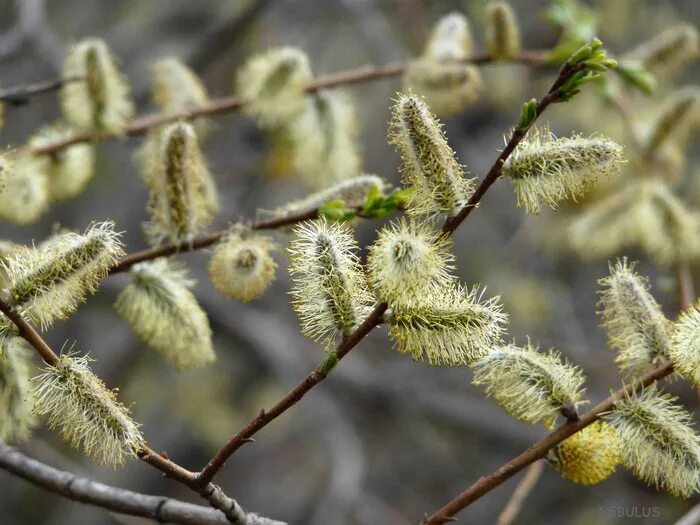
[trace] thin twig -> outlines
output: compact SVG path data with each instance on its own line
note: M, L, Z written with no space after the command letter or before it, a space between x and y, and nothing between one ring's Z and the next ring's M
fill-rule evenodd
M63 87L66 83L84 81L84 77L69 77L64 79L61 78L52 80L38 82L17 86L11 86L0 90L0 101L5 102L10 105L17 106L28 104L30 98L34 96L58 90Z
M567 422L535 444L488 475L480 478L472 485L430 516L424 518L421 525L440 525L454 520L454 516L472 503L503 483L517 473L534 462L545 457L548 451L567 438L598 420L605 413L613 409L617 400L647 387L672 373L674 368L671 362L665 362L635 381L630 385L617 391L594 407L575 422L571 421Z
M679 261L676 266L677 274L678 297L679 307L679 311L683 311L694 302L695 298L694 283L690 264L686 261Z
M146 115L133 120L122 129L120 133L114 134L95 134L90 132L78 133L71 137L27 149L30 154L52 154L71 145L82 142L106 140L125 135L137 135L142 134L155 127L178 120L190 120L198 117L224 114L239 110L244 104L242 100L237 97L223 97L212 100L206 105L199 108L177 112ZM398 76L404 72L410 62L398 62L380 66L366 66L338 73L320 77L306 86L306 92L312 93L321 89L349 85ZM545 55L542 51L525 51L512 61L536 66L543 63ZM484 54L476 54L464 61L476 64L485 64L494 61L490 57Z
M530 493L543 473L544 467L544 461L540 460L533 463L529 466L523 479L519 482L509 500L497 518L496 525L510 525L514 520L520 511L523 502Z
M210 482L232 454L245 443L250 442L252 436L298 402L301 398L326 377L328 371L325 371L326 361L323 362L268 411L263 410L225 444L202 470L199 474L200 483ZM500 177L502 165L525 135L528 130L515 129L506 147L477 187L473 195L459 213L446 221L442 229L444 235L451 235L477 205L493 183ZM349 336L343 339L334 352L338 362L346 355L376 326L381 323L388 304L384 302L376 305L364 322ZM557 99L559 89L567 79L580 70L579 66L570 66L566 64L561 67L555 81L536 108L536 119L553 102Z

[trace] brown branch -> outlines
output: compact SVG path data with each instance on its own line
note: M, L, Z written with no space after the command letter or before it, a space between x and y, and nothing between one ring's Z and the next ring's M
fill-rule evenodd
M232 437L202 470L199 474L200 483L210 482L232 454L244 444L251 441L252 436L280 415L293 406L309 391L324 379L328 372L325 360L267 412L263 410L240 431ZM473 195L459 213L446 221L442 229L445 235L451 235L478 204L490 187L500 176L502 165L528 131L516 129L504 150L477 187ZM349 336L343 340L334 352L338 362L346 355L376 326L381 323L384 313L388 307L387 303L379 303L361 325ZM559 88L583 66L571 66L564 64L560 69L557 78L543 99L536 106L536 119L553 102L557 99Z
M682 312L695 301L695 288L690 264L686 261L679 261L676 266L677 274L678 297L679 311Z
M253 525L253 521L247 521L247 516L249 516L235 500L226 496L220 488L212 483L201 483L198 474L185 469L162 454L158 454L145 444L136 454L140 459L162 472L165 476L173 479L192 489L209 502L211 506L223 512L230 523L242 525ZM17 328L20 336L26 340L40 355L47 364L54 366L59 362L59 357L48 345L29 322L24 319L15 309L3 300L0 300L0 312L4 313L13 323ZM276 522L268 520L269 525ZM264 525L264 521L259 524Z
M588 411L577 422L569 421L490 474L480 478L472 485L433 514L422 521L422 525L439 525L453 520L455 515L472 503L486 494L532 463L545 457L548 451L567 438L596 421L605 413L613 409L617 399L627 396L654 383L673 372L673 365L669 362L665 362L652 370L626 387L620 389Z
M52 154L73 144L84 142L105 140L125 135L137 135L142 134L155 127L178 120L190 120L198 117L224 114L239 110L244 104L242 100L236 97L222 97L211 101L203 107L184 111L146 115L133 120L128 124L117 134L96 134L89 132L79 133L67 138L28 149L28 152L34 154ZM325 88L332 88L344 85L352 85L401 75L410 62L398 62L380 66L366 66L347 71L320 77L306 86L306 92L312 93ZM536 66L544 63L545 52L536 51L525 51L512 61ZM465 62L480 64L490 63L494 60L482 53L468 58Z
M57 79L32 83L19 86L11 86L0 90L0 101L4 102L10 105L17 106L28 104L30 98L34 96L58 90L63 87L66 83L84 81L84 77L69 77L64 79Z
M521 510L522 504L534 487L542 474L545 466L542 459L531 464L522 480L518 484L511 497L497 518L496 525L510 525Z

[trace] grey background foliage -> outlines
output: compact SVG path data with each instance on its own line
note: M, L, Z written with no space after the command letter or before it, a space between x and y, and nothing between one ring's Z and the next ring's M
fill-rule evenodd
M354 351L323 384L236 454L220 475L219 482L247 508L298 525L412 524L482 475L489 472L544 434L544 429L515 422L471 384L468 369L432 369L394 353L384 329L378 329ZM167 54L183 58L200 74L213 96L230 95L234 71L249 54L280 44L298 45L309 54L316 74L404 59L419 51L430 24L451 10L462 9L470 16L479 41L484 1L362 0L154 1L0 1L0 80L4 86L55 77L67 46L86 35L103 37L118 56L134 90L140 114L153 110L149 97L149 63ZM284 252L278 253L278 279L263 297L247 306L218 295L205 275L207 253L182 255L200 281L195 292L211 319L219 361L215 366L181 374L147 350L110 308L126 277L107 278L99 292L71 318L45 335L57 350L66 342L96 358L95 369L132 408L152 446L189 468L199 468L235 430L302 378L322 357L322 349L301 337L290 305ZM509 186L498 183L454 239L459 273L467 283L485 283L488 294L501 293L511 317L510 336L523 343L526 334L543 347L555 346L586 370L588 396L594 403L620 382L595 314L595 280L606 273L607 262L586 263L541 247L542 232L556 223L555 213L529 218L516 208ZM284 166L266 161L270 148L267 138L241 113L219 117L204 149L222 195L218 225L254 217L257 209L273 207L305 191ZM57 205L36 226L20 228L0 223L0 237L28 243L49 234L54 224L82 229L93 220L113 219L124 233L129 252L146 247L139 224L146 219L146 192L131 157L140 137L100 144L96 178L79 198ZM607 524L619 521L610 507L658 507L660 516L649 522L670 524L691 504L649 489L622 470L604 484L589 488L573 485L548 468L518 519L520 523ZM496 156L504 134L517 117L521 102L544 91L553 71L530 72L522 66L486 66L487 92L478 104L446 122L447 133L461 160L474 175L482 175ZM603 11L601 37L612 52L622 51L675 21L700 22L698 1L601 0L592 3ZM139 522L65 500L0 472L0 521L4 525ZM134 490L195 501L193 494L137 460L116 472L101 469L62 443L51 431L42 428L21 449L51 464ZM398 183L397 156L385 140L389 103L400 82L390 79L351 87L361 113L364 168ZM548 110L547 119L560 132L620 131L619 121L609 110L595 112L586 93L574 103ZM47 94L20 108L8 108L2 142L19 145L40 125L59 115L56 94ZM551 47L557 35L541 18L546 1L522 0L512 2L522 23L527 48ZM469 507L464 523L492 523L516 483L512 480ZM654 290L670 314L675 307L672 277L642 261L641 270L652 273ZM360 243L371 242L377 221L358 224ZM698 403L686 384L670 385L691 408ZM697 82L697 69L688 71L681 82Z

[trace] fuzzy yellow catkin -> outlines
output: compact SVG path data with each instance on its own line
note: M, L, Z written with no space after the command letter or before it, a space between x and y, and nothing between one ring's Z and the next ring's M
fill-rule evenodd
M666 143L670 141L681 142L686 138L689 132L700 120L700 90L695 86L686 86L675 91L669 95L660 109L646 137L645 144L647 155L653 154Z
M687 380L696 385L700 385L700 302L696 302L695 304L688 307L674 323L668 355L674 366L674 370Z
M20 154L11 159L0 157L0 173L2 177L2 184L0 184L0 219L20 225L25 225L34 223L48 210L50 202L49 183L45 165L42 159Z
M382 228L374 244L370 246L367 261L368 281L381 300L389 302L390 306L408 306L416 302L420 302L426 293L443 289L454 277L449 273L453 268L454 257L450 251L451 241L431 224L402 219Z
M293 164L296 172L306 186L315 189L321 189L359 175L361 167L358 142L358 121L354 105L348 94L339 90L321 90L307 98L305 109L289 128L292 145Z
M622 448L622 463L647 484L666 491L676 496L686 498L697 493L700 481L700 437L691 426L693 422L693 416L676 403L677 398L659 391L657 387L651 387L642 392L618 399L613 410L604 417L617 429L619 437L624 444Z
M200 108L209 103L209 97L206 88L200 79L186 64L174 57L167 57L157 61L152 68L152 94L153 102L164 112L175 112L186 111ZM210 126L208 120L203 117L199 117L192 122L200 139L205 138Z
M208 266L209 277L216 288L226 296L248 302L262 295L274 279L277 266L270 253L274 247L270 238L238 227L233 229L216 245Z
M45 164L41 168L42 172L46 173L50 199L58 201L73 198L82 192L94 175L95 155L95 146L90 143L78 143L65 148L51 155L36 157L33 162ZM29 141L29 147L39 148L45 145L66 139L74 135L75 131L64 124L59 123L41 128Z
M451 13L440 20L435 26L421 56L409 64L404 75L404 89L424 96L431 109L438 115L447 115L460 111L477 100L483 89L483 83L479 69L472 65L458 62L467 58L473 47L472 36L467 19L461 13Z
M593 485L601 482L613 474L621 459L622 444L614 427L602 421L595 421L594 423L577 432L550 450L546 457L549 464L559 472L565 478L582 485Z
M426 359L431 366L461 366L472 363L486 354L491 347L500 343L507 317L503 312L499 296L482 301L482 292L476 288L469 290L460 284L452 283L443 288L424 293L420 300L406 306L398 305L393 307L387 316L390 324L390 335L400 353L411 354L414 360L419 361Z
M64 62L63 71L63 78L82 78L84 81L66 82L61 90L61 105L65 120L72 126L81 131L97 131L111 133L121 133L125 124L133 116L134 108L130 96L130 88L125 78L118 69L114 58L104 41L92 37L81 41L71 48Z
M111 390L90 370L88 357L75 357L64 354L60 356L58 363L46 367L43 374L33 379L36 401L35 410L38 415L48 414L50 428L57 428L61 437L73 447L82 450L85 454L104 466L115 468L124 464L127 459L134 458L145 442L139 429L139 425L131 419L129 409L117 400L116 391Z
M392 109L392 117L389 125L388 142L393 144L401 156L401 171L404 184L414 186L414 191L408 201L408 213L426 215L433 217L442 214L453 216L465 205L473 191L475 179L465 177L462 166L456 160L455 153L448 144L440 123L423 100L415 94L399 94Z
M357 255L358 247L352 231L347 224L329 221L322 218L299 224L294 230L296 238L289 244L290 265L289 269L293 283L291 294L293 298L293 307L299 317L302 333L314 341L329 346L336 335L348 335L364 320L374 301L365 281L365 277Z
M641 62L646 69L656 76L659 81L670 81L688 65L698 58L700 54L700 38L697 28L689 24L679 24L665 30L650 40L641 44L636 48L624 55L623 60L636 60Z
M648 279L634 272L635 265L624 258L610 266L610 275L598 281L601 287L600 296L599 311L608 334L608 345L617 352L616 362L623 372L629 375L633 375L644 372L651 365L667 357L669 353L672 324L664 315L659 305L650 293Z
M0 411L2 415L0 419L0 442L7 442L20 441L28 438L32 430L36 425L36 418L32 411L34 399L30 381L31 350L23 339L14 337L0 336Z
M174 363L180 370L203 366L212 362L216 359L212 344L212 334L207 316L190 290L196 282L188 277L186 269L177 263L166 258L161 258L150 262L145 262L134 265L130 271L131 282L118 296L115 303L115 309L122 318L129 323L146 345Z
M237 76L237 93L245 103L244 111L256 119L262 127L273 128L288 124L305 109L305 100L304 87L312 78L308 57L299 49L292 47L273 48L271 50L254 56L246 62Z
M138 158L145 180L150 192L148 206L151 217L150 221L144 225L144 230L150 242L156 245L167 239L173 242L179 242L192 237L213 221L213 215L218 208L218 199L214 182L200 149L197 136L191 124L182 122L169 125L158 130L148 138L147 142L138 154Z
M87 294L94 293L100 281L119 258L124 255L121 233L115 232L113 222L92 223L83 234L67 233L61 235L44 247L21 246L14 249L0 265L6 275L5 283L8 299L24 318L47 328L56 320L65 319L85 300ZM7 323L0 323L0 332L9 328Z
M529 343L523 348L511 345L492 348L480 359L473 364L474 374L473 383L477 385L485 385L486 394L491 397L510 415L521 421L533 424L541 422L548 428L553 428L562 409L570 409L580 402L583 392L582 386L585 380L584 376L580 369L563 360L558 352L551 350L547 353L540 352L537 347Z
M366 202L368 194L375 187L381 194L391 186L387 181L373 174L362 174L311 194L301 199L290 202L271 212L262 211L262 214L280 218L318 209L326 203L334 201L342 201L346 207L351 208L362 207Z
M492 58L498 60L515 58L519 55L521 48L521 37L519 25L515 14L510 4L506 2L496 1L488 3L487 10L486 39L485 43L488 55Z
M590 188L600 175L612 175L618 173L623 162L621 146L604 137L592 137L586 138L576 135L569 137L557 138L546 128L532 128L503 165L503 174L512 180L517 201L517 206L524 208L527 213L540 214L542 203L555 209L562 200L579 198Z

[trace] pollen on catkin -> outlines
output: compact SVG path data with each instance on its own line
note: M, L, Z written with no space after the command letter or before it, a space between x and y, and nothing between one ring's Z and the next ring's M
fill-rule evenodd
M574 434L551 449L546 456L547 462L565 478L582 485L593 485L601 482L613 474L621 459L622 444L615 428L607 423L598 420Z
M634 271L634 265L623 258L610 267L610 275L598 281L602 288L600 292L599 311L608 334L608 344L610 348L617 351L616 362L623 372L632 375L643 372L651 365L667 357L669 353L672 324L664 315L659 305L650 293L648 280Z
M321 189L359 175L361 164L358 143L358 123L355 108L348 94L339 90L321 90L306 98L306 108L289 128L292 145L293 164L296 172L306 186L315 189Z
M290 244L288 250L290 257L290 272L293 282L292 295L294 308L300 320L302 333L314 341L329 346L335 336L350 334L364 319L374 300L368 289L363 271L357 256L358 247L352 231L345 223L329 222L324 218L299 224L294 230L296 237Z
M213 221L213 215L218 208L218 200L213 180L200 149L197 136L191 123L175 123L158 130L150 137L138 155L145 180L150 192L148 206L152 219L144 225L144 230L151 244L159 244L166 239L172 242L179 242L192 237Z
M302 50L292 47L274 48L262 54L253 56L242 68L237 77L237 92L245 104L244 111L258 121L261 126L274 128L289 123L305 109L305 98L304 87L312 78L308 57Z
M499 296L482 301L481 291L476 288L469 290L461 284L452 283L442 289L432 291L423 295L420 302L415 302L407 306L394 306L387 317L390 324L390 336L394 340L396 348L401 354L411 354L414 360L419 361L426 359L431 366L461 366L470 364L484 355L491 347L500 343L507 317L503 312Z
M668 354L674 366L674 370L687 380L696 385L700 385L700 302L696 302L685 310L676 321L673 328Z
M10 302L25 318L44 328L52 325L55 320L66 319L85 299L87 294L94 293L100 281L124 253L120 233L114 231L114 225L111 221L91 224L83 234L67 233L58 236L54 241L43 247L18 246L0 264L6 275L5 283ZM5 328L0 323L0 333Z
M152 68L152 98L154 103L163 111L168 113L198 109L209 103L209 97L206 88L200 79L186 64L174 57L167 57L157 61ZM192 122L199 138L204 139L210 127L207 118L199 117Z
M474 179L465 177L462 166L456 160L455 153L448 144L440 123L423 100L416 95L410 94L399 94L393 107L388 136L389 143L394 145L401 156L401 171L404 184L413 186L415 190L409 198L408 205L409 213L433 216L444 214L450 216L455 215L466 203L474 190Z
M32 430L36 425L36 418L32 411L34 399L30 381L30 350L24 340L16 337L0 336L0 411L3 415L0 419L0 442L7 442L20 441L28 438Z
M94 175L95 155L95 145L88 143L78 143L65 148L51 155L36 157L34 161L43 163L42 171L46 173L50 198L56 201L60 201L72 198L81 193ZM59 123L40 129L29 141L29 146L38 148L50 143L66 139L74 135L74 130L64 124Z
M20 225L27 225L35 222L48 210L50 203L50 190L46 167L42 159L26 155L18 155L11 159L0 158L0 171L2 179L0 186L0 219Z
M81 131L97 131L111 133L122 133L124 126L134 113L134 108L130 96L130 88L126 80L119 71L114 58L104 41L93 38L88 38L74 45L69 52L63 65L63 78L79 77L85 80L65 83L61 90L61 102L64 118L72 126Z
M678 398L660 392L656 387L651 387L642 392L618 399L613 410L605 417L617 429L619 437L625 445L622 449L622 464L632 470L635 475L648 484L666 491L676 496L686 498L697 492L700 481L700 437L692 428L693 416L675 402Z
M581 196L590 188L600 175L609 175L618 173L623 160L621 146L604 137L594 137L586 138L576 135L569 137L557 138L547 128L539 129L534 128L530 130L503 165L503 174L513 181L518 207L523 207L528 214L540 214L542 203L556 210L560 201L567 199L575 200Z
M131 282L127 286L118 296L115 305L115 311L127 322L146 345L174 363L180 370L203 366L212 362L216 359L212 344L212 334L207 316L190 290L196 282L188 277L186 269L177 263L166 258L161 258L150 262L145 262L134 265L130 271Z
M669 81L687 65L694 61L700 54L700 38L697 28L689 24L679 24L665 30L650 40L641 44L623 57L624 60L638 60L650 72L655 75L658 80Z
M369 193L374 187L382 193L390 186L388 182L380 177L370 174L363 174L344 181L309 195L301 199L290 202L278 208L271 213L273 217L284 217L294 215L306 211L311 211L319 208L328 202L337 201L342 201L347 208L361 208L366 202Z
M407 306L421 301L424 295L432 291L444 289L447 284L454 279L450 272L453 268L454 257L450 251L451 241L431 224L403 219L385 226L380 232L374 244L370 246L367 261L368 279L372 288L382 301L387 301L392 307Z
M494 399L505 411L518 420L532 424L542 422L547 428L553 428L561 410L575 406L581 399L583 392L582 386L585 380L584 376L580 369L563 360L558 352L554 350L544 353L528 342L523 348L511 345L492 348L473 365L474 372L473 383L477 385L485 385L486 394Z
M127 459L134 458L145 443L137 424L130 417L129 409L117 400L116 391L110 389L90 370L88 357L75 357L64 354L59 359L57 363L45 368L44 373L33 379L36 400L35 411L38 415L48 414L50 428L57 428L60 436L74 448L82 449L85 454L104 466L115 468L124 464Z
M503 60L515 58L519 55L521 48L521 35L519 25L515 14L510 4L506 2L496 1L491 1L487 7L487 19L485 41L486 49L490 58Z
M226 296L247 302L261 296L274 279L277 266L270 253L274 247L270 238L239 227L234 227L216 246L208 266L209 277L216 288Z

